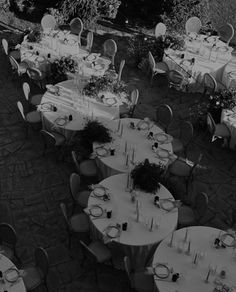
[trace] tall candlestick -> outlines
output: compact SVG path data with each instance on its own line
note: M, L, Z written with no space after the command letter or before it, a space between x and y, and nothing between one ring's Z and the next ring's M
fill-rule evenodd
M125 155L127 152L127 141L125 141Z
M196 253L194 257L193 263L196 264L197 264L197 260L198 254Z
M188 228L186 228L185 233L184 242L187 242L188 232Z
M188 247L186 253L188 255L192 254L191 253L191 241L188 242Z
M205 280L206 283L208 283L209 278L211 271L210 267L209 269Z
M129 156L130 155L126 155L125 167L126 166L128 166Z
M127 189L129 189L130 183L130 174L128 172L127 177L127 186L126 184Z
M121 130L120 137L122 137L123 133L123 124L121 124Z
M120 131L121 120L119 120L118 125L117 133L118 132Z
M172 232L170 241L168 245L170 247L174 246L173 245L174 232Z
M136 212L137 218L136 216L136 221L139 222L139 203L137 199L136 204Z
M153 229L153 222L154 220L152 216L150 227L150 231L154 230Z
M133 147L132 154L132 161L134 164L134 153L135 151Z

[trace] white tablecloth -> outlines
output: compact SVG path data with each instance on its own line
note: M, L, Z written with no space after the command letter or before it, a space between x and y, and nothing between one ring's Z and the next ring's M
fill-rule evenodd
M230 143L230 148L235 150L236 144L236 108L232 110L223 109L222 111L221 118L221 122L225 124L229 129L231 134Z
M17 292L26 292L26 289L22 278L18 278L18 280L14 283L10 283L5 280L4 283L0 283L0 291ZM15 266L8 258L1 254L0 255L0 269L3 274L9 269L11 268L15 268Z
M114 253L119 248L130 257L133 267L139 268L145 266L146 262L150 259L158 243L177 227L178 210L176 209L170 212L167 212L156 207L153 203L154 199L153 195L139 191L137 199L140 203L140 222L136 222L135 203L132 203L130 197L130 193L125 191L127 180L127 174L120 174L118 175L112 176L102 181L100 184L108 188L111 195L111 200L104 203L104 208L112 208L112 219L106 219L108 218L91 220L93 235L96 238L102 238L103 233L102 232L109 223L119 223L128 222L128 227L127 231L122 231L119 239L115 239L112 243ZM162 185L157 194L161 199L168 198L173 198L169 191ZM159 224L159 228L154 224L153 232L149 230L145 223L150 223L151 217ZM102 201L90 195L88 205L97 204L101 203Z
M113 121L115 122L106 126L114 131L113 135L115 151L115 156L110 156L104 157L98 156L97 161L98 165L102 172L103 177L105 178L115 174L120 173L129 172L133 166L131 163L128 168L125 164L126 160L126 156L124 155L125 149L125 145L127 142L127 147L129 154L129 161L132 157L132 149L135 148L134 162L137 163L144 161L147 158L150 162L158 164L161 163L164 165L167 165L170 159L168 158L158 158L152 149L152 145L153 145L155 141L147 139L147 137L149 130L143 130L131 129L130 126L130 122L134 122L136 126L140 120L136 119L125 118L120 120L121 122L121 128L123 124L123 134L121 139L115 132L118 127L119 121ZM167 143L165 144L159 144L159 147L167 150L170 154L171 162L173 158L172 155L172 143ZM155 125L150 129L154 135L164 131Z
M222 79L222 83L227 87L225 88L236 88L236 63L234 62L230 62L225 68L225 69L223 73Z
M187 242L191 240L191 254L186 256L185 252L188 246L188 243L183 244L186 232L186 228L181 229L174 232L173 247L169 247L168 244L172 236L170 235L160 243L155 253L153 261L153 267L157 263L168 263L168 266L174 270L174 273L180 273L180 279L176 282L160 280L155 280L157 287L160 292L174 292L178 291L185 292L208 292L213 291L215 286L214 281L218 276L221 270L226 270L226 279L218 279L225 284L231 286L236 285L236 257L234 261L232 256L233 248L230 247L217 249L213 246L214 239L219 236L220 230L215 228L199 226L188 227ZM209 282L205 284L205 282L210 265L213 269L217 268L216 273L209 276ZM198 252L200 256L197 265L193 264L193 260L195 256L196 252ZM181 249L184 251L180 253Z
M60 97L47 91L43 96L39 110L41 109L43 118L43 124L46 129L50 129L52 125L60 131L67 137L69 138L73 132L80 130L83 128L88 118L90 119L94 118L111 120L114 119L119 118L119 106L122 105L125 100L125 98L121 96L115 95L111 93L104 93L104 102L100 102L86 96L81 95L81 94L76 88L76 86L73 80L68 80L60 83L58 85L60 88ZM61 126L55 123L55 121L58 117L69 116L71 113L73 120ZM58 108L56 112L46 110L46 111L43 110L43 106L48 103L54 105ZM116 99L116 104L112 106L106 104L106 98L111 98L111 97Z

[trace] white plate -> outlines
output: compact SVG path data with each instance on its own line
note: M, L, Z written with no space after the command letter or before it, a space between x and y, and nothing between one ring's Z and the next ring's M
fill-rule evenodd
M69 39L68 42L69 45L73 45L77 42L73 39Z
M47 85L46 86L47 90L51 93L58 93L59 91L59 87L58 86L54 86L54 85L49 84Z
M19 277L19 272L16 268L12 268L8 270L7 270L4 275L4 279L5 277L6 281L10 282L14 283L13 282L17 281L17 280Z
M115 226L109 226L106 231L106 235L111 238L115 238L119 236L120 232L119 228Z
M36 57L36 59L35 60L39 62L43 62L45 59L42 57Z
M97 60L98 57L97 54L91 54L87 56L87 61L92 62L96 60Z
M159 201L161 208L167 211L170 211L174 209L175 207L174 201L166 199L161 200Z
M40 105L40 109L44 111L52 111L53 105L54 104L48 103L43 103Z
M166 150L158 148L156 151L156 153L159 157L164 158L168 158L169 156L169 152Z
M24 57L28 58L32 56L33 55L32 52L26 52L24 55Z
M63 117L60 117L56 119L55 123L60 126L63 126L67 123L67 119Z
M157 277L161 279L165 279L168 278L169 274L170 274L170 270L169 269L166 265L162 264L157 264L154 269L154 272Z
M168 140L168 136L164 133L159 133L154 135L154 139L158 141L158 142L162 142L162 143Z
M229 233L224 233L226 234L221 235L220 239L222 243L226 246L231 247L235 245L236 245L236 239L234 235L233 237L233 235Z
M142 130L145 130L149 128L149 123L145 121L139 121L137 125L135 126L138 128Z
M118 101L114 98L105 98L104 101L106 104L111 106L116 104L117 102Z
M99 64L96 64L93 68L96 70L102 70L103 68L103 66Z
M108 155L108 150L106 148L100 147L101 148L97 148L96 151L95 151L98 156L100 156L104 157Z
M100 187L96 187L93 191L93 194L98 197L102 197L106 194L106 190L104 188Z
M98 205L93 205L95 206L91 206L89 209L89 212L91 216L96 217L101 217L103 215L103 211L102 207L101 207Z

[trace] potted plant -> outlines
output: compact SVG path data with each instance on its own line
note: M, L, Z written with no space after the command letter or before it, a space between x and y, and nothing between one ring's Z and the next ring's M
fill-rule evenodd
M135 166L131 173L131 177L133 180L134 188L137 188L145 192L150 193L155 193L159 190L160 186L160 182L164 173L164 166L153 163L150 163L148 159L145 159L144 161Z

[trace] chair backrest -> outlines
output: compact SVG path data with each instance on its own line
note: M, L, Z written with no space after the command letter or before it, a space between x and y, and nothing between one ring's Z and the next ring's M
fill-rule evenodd
M17 71L18 75L19 73L19 65L15 58L13 56L9 56L10 63L12 67L12 69Z
M178 157L174 162L170 164L168 168L168 172L174 175L182 177L189 177L189 176L194 165L193 163L189 163L188 160L184 159L180 157Z
M121 80L122 72L125 64L125 60L121 60L120 64L119 69L117 80L117 82L120 82Z
M40 129L40 133L41 133L44 140L44 142L47 146L48 147L54 147L56 143L56 141L55 136L51 133L47 131L42 129L41 131Z
M87 38L86 38L87 40L86 49L89 53L90 52L92 51L93 41L94 36L92 31L90 31L87 33Z
M26 82L24 82L22 86L24 94L25 97L27 101L29 100L30 90L30 85Z
M180 139L184 146L187 146L192 140L194 132L193 126L191 122L189 121L185 121L181 123L180 128Z
M82 21L79 17L75 17L77 18L72 19L70 23L70 29L72 34L78 35L78 39L80 45L81 44L80 40L81 36L84 26Z
M76 201L76 195L79 193L80 189L81 180L79 175L75 173L72 173L70 176L70 190L73 200Z
M44 278L45 279L46 279L48 272L49 268L49 264L48 255L45 249L41 247L37 247L35 250L34 257L35 255L35 263L36 265L40 270L41 271Z
M131 267L130 260L128 256L125 256L124 259L124 265L125 271L131 283L132 276L131 278L131 274L132 275L131 271Z
M180 72L176 70L172 70L168 71L168 78L169 82L175 85L181 85L184 80L184 75Z
M71 151L72 159L76 169L78 173L80 173L80 169L79 164L77 160L75 151Z
M5 54L8 55L8 43L6 39L2 39L2 44Z
M207 94L213 94L217 89L217 83L214 77L209 73L205 73L203 77L204 93Z
M218 32L220 36L220 40L221 40L226 43L229 44L234 35L234 28L230 23L226 23L226 24L219 28Z
M117 52L117 46L116 42L112 39L109 39L105 41L103 45L103 52L104 56L107 56L111 58L111 62L113 66L114 64L115 56Z
M154 70L156 62L155 64L155 60L151 52L149 51L148 55L149 59L149 64L152 71Z
M56 20L52 15L48 14L46 16L45 14L41 20L41 25L43 29L44 30L51 29L53 30L56 26L57 23Z
M60 203L60 205L61 211L63 215L67 225L68 230L69 229L71 229L71 225L69 219L68 218L66 205L64 203Z
M158 123L162 126L163 126L165 131L167 131L169 126L171 123L173 119L173 114L172 110L170 106L166 104L161 104L161 105L157 107L156 112L156 119L157 123Z
M97 258L96 256L90 248L81 240L79 241L80 243L80 245L84 254L88 260L92 263L96 264L97 262Z
M131 93L131 103L129 116L132 117L133 117L136 105L138 104L139 96L139 91L138 89L134 89Z
M166 34L167 29L165 24L160 22L160 23L157 24L155 28L155 37L158 38L160 36L162 36Z
M215 121L214 120L212 116L208 111L207 113L207 125L209 132L213 135L214 135L216 127Z
M42 73L39 69L35 68L27 68L27 73L30 79L31 78L33 80L40 80L42 77Z
M194 204L194 208L197 216L197 220L200 220L205 214L207 210L208 206L208 197L206 193L202 192L197 195L196 195Z
M4 243L5 243L13 247L15 247L17 241L17 237L16 233L14 229L10 224L6 223L0 223L0 245L2 241Z
M193 16L195 17L191 17L186 21L185 28L187 34L192 32L199 33L200 30L202 26L201 20L197 17Z
M25 114L24 113L24 109L22 104L19 100L17 103L17 106L24 120L26 121Z

